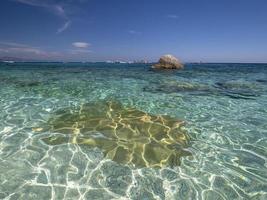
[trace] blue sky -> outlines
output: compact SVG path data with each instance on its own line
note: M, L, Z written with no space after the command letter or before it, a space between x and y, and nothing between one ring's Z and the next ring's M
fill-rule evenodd
M44 60L85 61L126 60L133 60L146 59L150 61L154 61L164 54L173 54L185 62L267 62L267 0L262 0L0 0L0 57L9 56L31 59Z

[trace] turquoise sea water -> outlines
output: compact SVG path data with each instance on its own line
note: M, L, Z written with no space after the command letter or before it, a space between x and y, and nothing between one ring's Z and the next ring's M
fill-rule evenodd
M52 63L23 63L7 64L1 63L0 69L0 199L138 199L230 199L267 199L267 64L187 64L183 71L155 71L150 69L149 65L141 64L72 63L68 64ZM111 101L115 101L126 108L133 108L152 116L166 115L172 118L186 122L182 130L188 135L188 144L184 149L191 153L181 157L179 165L169 166L163 166L159 168L129 165L105 157L103 149L69 141L45 143L43 139L53 137L61 132L46 128L50 120L65 112L72 113L74 108L80 108L85 105Z

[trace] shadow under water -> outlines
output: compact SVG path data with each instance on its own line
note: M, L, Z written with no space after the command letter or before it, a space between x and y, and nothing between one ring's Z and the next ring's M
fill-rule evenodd
M230 81L224 82L217 82L213 85L194 83L181 82L173 81L168 81L170 82L158 83L153 83L144 87L143 90L144 92L157 93L167 93L165 94L174 93L187 93L191 95L208 96L212 95L221 96L226 96L230 98L237 99L254 99L259 96L260 96L261 92L261 88L258 84L251 82Z
M211 91L211 90L208 86L204 85L190 83L184 82L169 81L169 82L158 83L156 82L149 85L143 88L144 93L145 92L158 93L167 93L165 94L174 93L182 93L203 94L210 93Z
M240 99L256 99L254 98L260 96L260 89L257 84L256 84L252 82L230 81L226 81L228 82L219 82L215 83L214 87L218 89L220 92L220 94L227 96L231 98Z
M6 84L7 85L13 85L18 88L22 88L33 87L42 85L42 82L35 80L31 80L27 79L25 80L21 78L22 79L20 79L16 77L9 77L1 75L0 76L0 84L2 85Z
M62 109L56 112L54 117L48 121L48 128L41 131L50 131L53 135L42 139L43 142L49 145L56 145L68 143L83 145L87 145L101 149L106 158L110 159L118 163L131 165L135 167L157 167L168 166L172 167L180 165L180 157L192 155L185 149L188 145L189 138L185 131L182 130L183 125L183 121L172 118L168 116L155 116L133 108L126 108L119 103L114 101L104 102L101 101L96 103L88 103L83 105L78 109ZM38 131L39 128L34 129Z

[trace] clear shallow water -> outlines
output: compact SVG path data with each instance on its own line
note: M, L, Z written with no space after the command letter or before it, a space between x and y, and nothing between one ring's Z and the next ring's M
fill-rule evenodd
M267 199L267 64L215 64L187 65L185 71L150 71L148 65L91 64L25 63L23 64L0 64L0 195L0 199ZM181 162L179 166L157 168L151 167L136 167L116 162L104 157L103 149L93 148L89 145L64 142L57 145L45 144L42 139L58 134L53 131L44 128L47 123L60 110L70 110L86 104L110 100L115 100L126 107L130 107L154 116L164 115L185 121L185 130L190 139L186 148L192 155L180 157Z

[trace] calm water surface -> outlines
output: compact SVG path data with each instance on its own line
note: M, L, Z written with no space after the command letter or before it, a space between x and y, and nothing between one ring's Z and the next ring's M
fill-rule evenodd
M0 71L0 199L137 199L230 199L267 199L267 64L187 64L184 71L152 71L148 65L91 63L87 64L32 63L10 64L1 63Z

